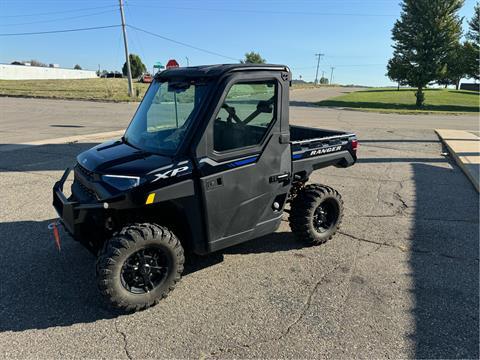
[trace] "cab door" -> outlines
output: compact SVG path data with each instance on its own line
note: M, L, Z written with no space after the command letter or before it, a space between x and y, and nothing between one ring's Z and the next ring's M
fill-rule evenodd
M206 155L198 160L198 165L209 250L213 251L229 246L275 231L280 223L284 205L290 185L291 163L290 145L288 139L288 129L282 129L281 122L282 91L285 91L281 77L271 75L262 77L245 74L237 74L229 79L205 131L204 140L199 146L203 146Z

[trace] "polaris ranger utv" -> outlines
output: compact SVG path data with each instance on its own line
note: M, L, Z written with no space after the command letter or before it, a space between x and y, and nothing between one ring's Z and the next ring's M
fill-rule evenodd
M324 243L333 236L342 218L343 203L338 192L328 186L315 184L305 185L311 173L327 166L347 167L355 164L357 143L355 134L289 125L289 88L291 74L287 66L274 65L232 64L169 69L156 75L124 135L121 139L100 144L77 156L70 198L64 195L63 186L71 170L67 169L53 189L53 204L65 229L98 257L96 267L99 290L112 306L127 311L141 310L155 304L172 290L180 278L184 267L184 253L203 255L274 232L280 224L284 208L288 203L290 227L299 239L314 245Z

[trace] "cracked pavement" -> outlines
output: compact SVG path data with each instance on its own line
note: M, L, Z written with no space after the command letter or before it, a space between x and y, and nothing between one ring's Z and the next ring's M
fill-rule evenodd
M62 251L58 254L47 226L56 216L51 204L51 187L79 152L94 145L90 143L43 145L0 154L0 264L0 358L7 358L208 358L479 358L479 326L479 206L478 195L463 174L449 158L442 156L442 146L433 130L437 127L479 130L476 116L451 116L391 115L316 108L309 105L315 93L294 93L290 116L296 124L355 131L360 138L359 163L348 169L327 168L314 173L310 181L332 185L342 194L345 204L345 216L340 230L330 242L318 247L303 247L290 233L286 216L277 232L198 260L187 272L175 290L155 307L135 314L118 316L104 306L95 288L93 256L62 233ZM37 134L28 134L0 132L0 143L14 143L65 135L65 129L51 133L47 123ZM50 111L57 124L66 108L56 114L53 100L36 100L35 105L43 118ZM113 113L123 127L133 109L123 104L109 104L104 110L119 105ZM71 106L88 109L86 116L102 105L84 102ZM104 131L115 130L115 126L102 124L91 129ZM15 111L0 120L15 124Z

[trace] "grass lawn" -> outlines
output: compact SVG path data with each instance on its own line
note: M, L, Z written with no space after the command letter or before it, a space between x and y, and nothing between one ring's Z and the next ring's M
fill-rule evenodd
M316 104L320 106L348 108L369 111L411 114L432 113L468 113L479 112L479 102L480 98L479 93L468 91L445 89L431 89L425 90L425 106L419 110L415 105L415 89L401 89L398 91L395 89L370 89L350 93L322 101Z
M290 87L291 90L302 89L308 89L321 88L336 87L341 86L336 84L331 85L325 84L320 84L316 85L312 83L293 83Z
M16 96L45 98L90 100L119 102L120 101L140 101L144 94L149 84L137 83L133 82L134 95L138 90L139 96L134 98L128 98L128 86L127 79L105 78L99 79L61 80L0 80L0 96Z
M127 94L128 90L127 79L105 78L99 79L52 80L0 80L0 96L15 96L20 97L85 100L104 101L118 102L139 101L142 99L149 84L133 82L134 94L138 91L139 97L129 98ZM314 84L294 84L291 89L315 88Z

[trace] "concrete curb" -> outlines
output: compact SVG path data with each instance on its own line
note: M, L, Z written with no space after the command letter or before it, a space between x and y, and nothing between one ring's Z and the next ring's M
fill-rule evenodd
M56 144L65 144L81 142L90 141L99 142L104 141L111 138L118 138L122 136L125 132L125 130L119 130L117 131L105 132L101 133L89 134L72 136L68 137L48 139L24 143L16 144L8 144L0 146L0 153L18 150L36 146Z
M478 192L480 192L480 138L476 135L476 131L451 130L447 129L435 129L435 131L445 145L456 162L471 182Z

